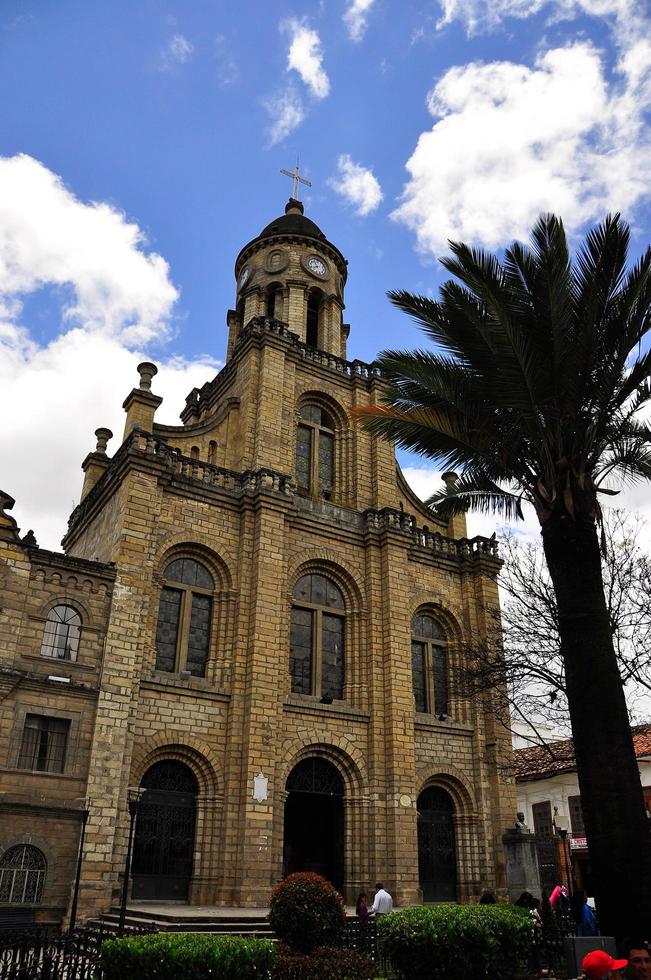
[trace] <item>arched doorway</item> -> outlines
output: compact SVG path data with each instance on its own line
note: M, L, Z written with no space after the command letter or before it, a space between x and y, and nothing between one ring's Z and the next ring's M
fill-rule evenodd
M299 871L309 871L323 876L341 891L344 883L344 784L341 774L333 764L319 757L310 757L298 763L291 772L287 780L286 788L288 795L285 805L284 824L284 876Z
M163 760L152 765L143 776L140 786L142 791L135 832L132 866L133 885L132 894L134 899L165 900L187 900L192 870L195 836L197 781L188 766L176 760Z
M456 877L456 852L454 822L454 805L450 795L443 789L435 786L427 788L419 795L417 804L418 818L418 844L419 880L424 902L439 902L456 901L457 896Z

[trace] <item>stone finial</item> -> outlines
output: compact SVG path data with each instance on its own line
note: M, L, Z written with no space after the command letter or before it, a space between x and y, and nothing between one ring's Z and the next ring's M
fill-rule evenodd
M27 533L22 537L21 542L24 546L32 548L38 548L38 543L32 529L29 529Z
M159 372L156 365L150 362L142 362L137 366L137 370L140 375L140 382L139 386L141 390L150 391L153 377Z
M20 539L18 534L19 530L16 520L9 514L4 512L11 510L14 507L15 499L5 492L0 489L0 539L18 542Z
M95 430L95 435L97 439L96 450L97 453L106 454L107 445L109 440L113 437L113 433L109 428L101 427Z
M448 490L452 490L454 486L458 479L458 474L453 471L447 471L442 474L441 478L445 484Z

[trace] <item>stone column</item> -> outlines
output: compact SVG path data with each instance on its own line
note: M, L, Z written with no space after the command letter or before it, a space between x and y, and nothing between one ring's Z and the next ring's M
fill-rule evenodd
M378 796L372 833L376 849L376 865L372 874L388 886L398 904L415 904L419 898L415 785L414 712L411 670L409 609L410 591L405 536L399 531L382 526L376 531L369 531L369 567L367 571L368 590L371 600L369 607L373 687L369 695L371 706L370 738L373 744L369 754L377 771L371 774Z
M512 829L505 832L502 837L505 858L508 895L510 901L516 901L523 891L528 891L537 898L541 900L541 888L536 849L535 838L533 834Z

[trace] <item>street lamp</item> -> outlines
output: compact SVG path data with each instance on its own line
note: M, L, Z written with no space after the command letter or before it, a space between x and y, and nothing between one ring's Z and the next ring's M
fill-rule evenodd
M131 862L135 821L139 811L141 800L141 790L128 790L128 797L129 821L129 831L122 889L120 913L118 927L118 935L122 936L124 932L124 927L128 894L129 879L131 870Z
M69 936L72 936L76 927L76 923L78 902L85 836L87 822L89 816L91 800L87 800L84 809L80 810L81 825L76 872L75 883L68 930Z

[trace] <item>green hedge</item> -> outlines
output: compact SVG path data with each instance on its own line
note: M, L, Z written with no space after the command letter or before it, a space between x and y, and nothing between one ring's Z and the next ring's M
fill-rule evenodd
M383 950L403 976L409 980L511 980L526 961L533 935L533 921L528 911L512 905L502 904L478 906L450 905L411 907L380 918L379 925L380 942Z
M337 948L318 948L309 956L281 947L278 952L272 972L273 980L374 980L375 970L372 961L353 950Z
M274 945L271 941L230 936L214 936L185 933L157 933L105 941L102 946L101 961L104 980L206 980L244 980L268 978L275 956Z
M286 877L274 890L271 897L269 920L272 928L280 940L298 952L309 953L318 947L335 946L340 945L345 925L345 905L342 897L330 882L320 876L309 872L299 872Z

